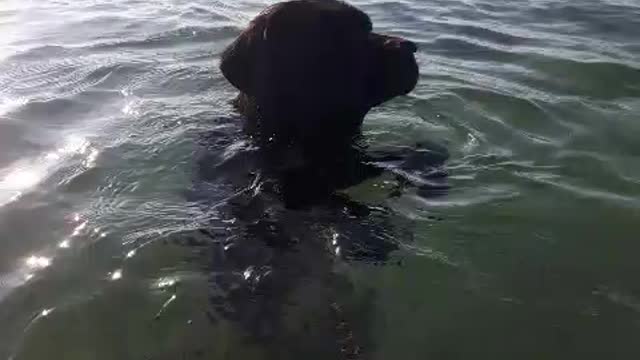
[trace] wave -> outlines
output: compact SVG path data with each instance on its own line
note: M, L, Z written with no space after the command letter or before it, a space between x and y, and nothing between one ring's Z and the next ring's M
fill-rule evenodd
M235 36L240 32L240 28L233 26L226 26L211 28L196 26L187 26L176 29L152 35L148 37L135 39L128 39L116 42L95 44L91 49L98 50L110 50L116 48L125 49L129 48L134 49L150 49L166 47L173 47L186 44L201 43L212 43L220 40L229 39Z
M534 182L546 185L568 192L576 197L608 202L623 207L640 208L640 200L635 196L628 196L603 189L582 185L575 184L568 180L560 178L556 176L550 176L549 174L532 172L518 172L513 174L515 175L530 180Z

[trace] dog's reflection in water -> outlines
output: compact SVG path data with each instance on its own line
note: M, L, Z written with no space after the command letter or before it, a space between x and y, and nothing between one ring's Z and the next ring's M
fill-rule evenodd
M214 132L201 137L202 151L198 159L193 191L190 197L205 210L211 210L211 221L199 230L199 235L210 247L208 265L211 276L211 316L212 321L225 320L235 324L253 342L258 342L274 358L357 358L370 346L368 334L372 295L354 295L353 285L347 280L345 269L357 263L400 265L398 258L393 256L401 243L411 241L411 230L406 221L384 206L370 206L353 201L340 191L387 172L394 172L399 187L388 194L397 197L406 186L418 186L421 191L437 195L446 190L446 178L440 169L446 158L446 152L421 147L374 154L356 143L328 144L323 151L320 147L296 148L267 143L260 146L239 131L234 134ZM426 174L422 181L416 181L415 174ZM222 198L220 193L233 194Z

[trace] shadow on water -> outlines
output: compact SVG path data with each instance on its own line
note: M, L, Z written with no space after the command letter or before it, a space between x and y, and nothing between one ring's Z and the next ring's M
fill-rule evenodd
M385 206L372 206L353 200L342 190L387 173L396 179L394 188L389 192L388 197L399 196L407 187L416 188L425 196L439 196L447 191L447 180L443 165L448 155L445 149L419 144L415 147L372 151L360 139L342 146L332 143L321 149L294 149L284 146L259 146L242 132L239 118L215 119L211 132L196 135L200 146L191 190L187 194L188 200L209 215L206 223L196 230L180 234L180 242L203 249L205 267L210 276L210 303L209 318L214 324L222 321L231 324L252 343L265 350L269 358L356 358L373 348L368 321L373 315L374 293L358 294L347 273L348 268L357 264L402 266L401 245L413 241L410 224Z

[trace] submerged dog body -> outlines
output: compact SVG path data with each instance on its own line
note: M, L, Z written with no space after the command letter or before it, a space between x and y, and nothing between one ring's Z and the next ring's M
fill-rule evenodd
M232 44L223 53L220 68L229 82L241 91L235 104L248 119L249 129L257 132L264 139L303 143L350 138L357 133L367 112L373 107L396 96L407 94L415 87L418 79L418 69L414 55L417 45L404 39L373 33L371 20L365 13L343 2L335 0L293 0L273 5L258 15Z
M235 118L218 119L221 131L208 132L201 140L202 150L190 199L215 216L199 230L195 239L211 237L210 266L212 289L210 318L214 321L225 320L238 325L254 340L268 348L267 358L284 359L306 357L322 359L359 359L369 343L370 294L357 295L349 280L336 270L336 262L361 261L376 264L398 263L393 253L412 239L411 223L384 206L357 202L339 191L385 173L397 176L399 185L388 194L395 198L407 184L425 191L441 192L443 187L431 174L447 157L421 146L380 153L368 151L366 145L353 141L367 112L384 101L409 92L415 87L418 77L414 43L402 39L372 33L370 17L353 7L335 0L295 0L274 5L257 16L243 33L224 52L220 66L225 77L241 91L236 103L259 143L247 138ZM222 197L227 187L232 196ZM423 175L425 181L413 181Z

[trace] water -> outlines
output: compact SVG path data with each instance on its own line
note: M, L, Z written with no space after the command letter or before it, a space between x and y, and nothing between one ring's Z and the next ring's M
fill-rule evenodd
M637 359L640 353L640 286L637 280L640 220L640 39L640 5L629 0L537 1L418 0L400 1L353 1L372 16L377 30L407 37L419 44L420 84L410 96L396 99L369 113L364 131L369 146L414 148L416 143L440 144L448 149L446 192L434 196L412 186L391 197L395 168L346 191L350 198L373 209L365 216L353 216L328 209L289 213L271 199L255 206L239 184L252 185L245 171L253 150L244 142L229 102L235 92L217 70L220 52L266 3L260 1L4 0L0 6L0 274L0 359L256 359L273 358L452 359L543 359L594 358ZM246 222L258 215L236 213L257 208L276 214L270 221ZM432 181L419 162L403 170L419 181ZM372 254L357 257L355 245L373 246ZM275 273L266 293L261 293L261 279ZM271 246L284 235L301 243ZM227 247L240 247L238 258Z

